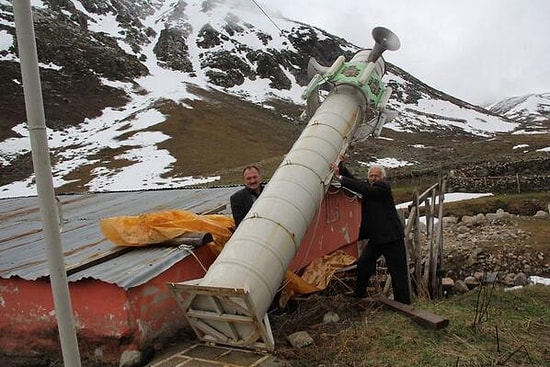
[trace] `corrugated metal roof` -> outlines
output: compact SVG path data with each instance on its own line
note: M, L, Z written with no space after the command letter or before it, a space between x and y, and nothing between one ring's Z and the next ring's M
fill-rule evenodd
M129 192L95 193L90 194L58 196L62 206L63 224L61 238L69 282L85 278L92 278L115 284L126 289L142 284L166 270L182 259L191 254L185 247L162 247L132 248L122 255L90 267L82 266L98 258L121 250L103 236L99 227L99 219L109 217L138 215L144 213L175 209L179 209L201 213L226 204L226 208L216 213L230 215L229 196L241 188L240 186L200 189L193 188ZM29 280L49 276L49 271L40 215L38 197L23 197L0 199L0 277L7 279L14 276Z

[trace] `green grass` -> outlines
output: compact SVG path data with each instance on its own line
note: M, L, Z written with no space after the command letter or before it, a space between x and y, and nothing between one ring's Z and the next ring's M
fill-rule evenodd
M550 360L550 287L537 285L510 292L488 286L476 289L462 295L435 301L415 300L414 308L428 311L449 319L449 327L437 331L426 329L402 314L380 307L370 308L350 319L340 321L345 327L334 332L317 333L318 325L312 325L309 330L314 337L315 345L294 351L294 356L290 361L293 366L413 366L549 366Z

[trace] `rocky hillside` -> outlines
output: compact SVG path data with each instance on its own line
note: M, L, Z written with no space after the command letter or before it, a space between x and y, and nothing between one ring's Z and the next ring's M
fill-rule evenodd
M464 216L460 218L452 216L444 218L444 229L445 257L443 267L446 272L445 276L458 280L463 280L478 273L492 273L499 274L499 281L508 286L519 285L514 283L514 277L521 273L531 276L540 276L547 277L550 273L550 265L548 261L550 254L547 242L545 238L547 230L542 228L548 225L549 217L547 211L538 211L536 216L523 216L511 214L500 209L493 213L480 213L470 216Z
M327 67L341 54L349 60L359 48L342 38L306 24L276 17L269 19L252 3L235 0L208 0L193 2L178 0L110 0L100 1L45 0L34 3L33 13L46 119L53 170L58 192L73 192L176 187L214 180L222 183L239 182L237 173L243 165L255 162L265 165L267 177L297 137L304 123L299 117L305 105L300 96L308 82L307 64L311 56ZM534 124L530 118L521 119L496 106L489 109L472 105L432 88L396 65L387 62L386 82L394 89L389 106L398 111L398 117L384 128L384 139L370 139L352 148L350 164L359 173L370 163L382 159L393 159L396 177L434 176L439 172L475 164L480 161L541 158L550 144L543 134L532 139L510 133ZM0 100L0 195L33 192L34 183L19 64L19 53L11 2L0 1L0 84L5 92ZM136 178L130 182L120 181L127 173ZM546 122L537 120L537 126L543 127ZM513 148L524 144L529 146L518 150ZM389 50L383 57L392 60ZM144 178L135 176L144 171Z

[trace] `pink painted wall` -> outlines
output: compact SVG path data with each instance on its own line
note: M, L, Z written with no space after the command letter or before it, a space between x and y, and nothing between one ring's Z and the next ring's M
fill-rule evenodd
M68 284L74 314L81 357L101 362L118 364L120 354L126 349L140 349L164 338L174 335L176 331L186 327L185 317L166 286L168 282L204 277L204 271L195 257L189 256L187 261L182 261L145 284L126 291L114 284L110 284L92 279L85 279ZM49 281L45 279L30 281L15 277L0 280L0 353L8 355L27 355L44 354L50 356L60 355L61 351L59 341L52 295ZM206 245L195 252L199 260L207 266L215 259L215 255Z
M290 266L291 270L296 271L308 265L321 254L323 255L331 253L341 248L353 256L357 256L357 246L344 246L348 244L355 244L358 237L361 214L361 209L360 202L358 198L335 188L330 187L328 193L325 197L316 216L310 224L296 256Z

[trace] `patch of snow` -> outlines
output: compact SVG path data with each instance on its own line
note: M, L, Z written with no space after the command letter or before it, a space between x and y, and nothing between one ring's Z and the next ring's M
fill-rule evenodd
M468 193L456 192L454 193L445 193L443 199L445 203L452 202L468 200L482 197L491 196L494 194L490 193ZM401 203L395 206L398 209L403 209L408 207L413 202L409 201L407 202ZM436 197L436 204L440 203L439 202L439 197Z
M517 144L519 145L515 145L512 149L515 149L513 150L517 149L530 147L529 146L528 144Z
M550 285L550 278L548 278L537 276L530 276L528 279L530 283L537 284Z
M388 157L384 158L380 158L375 160L376 161L370 162L358 161L358 162L361 166L365 166L380 165L386 168L394 168L398 167L414 165L416 163L412 163L407 161L399 160L394 158Z

